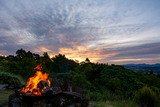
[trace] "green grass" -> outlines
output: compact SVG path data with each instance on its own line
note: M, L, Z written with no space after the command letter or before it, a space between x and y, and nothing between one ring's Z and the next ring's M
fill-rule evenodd
M93 105L96 107L118 107L113 105L114 104L109 104L105 102L95 102Z
M13 93L13 91L11 90L0 90L0 106L4 107L5 105L7 107L8 101L8 99L9 95Z
M131 101L107 101L105 102L93 102L93 105L96 107L137 107L137 105Z

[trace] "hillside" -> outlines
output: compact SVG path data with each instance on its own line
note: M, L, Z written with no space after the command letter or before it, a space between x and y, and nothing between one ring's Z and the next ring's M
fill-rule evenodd
M138 72L147 73L154 72L152 73L160 74L160 64L158 63L156 64L128 64L124 65L124 67Z

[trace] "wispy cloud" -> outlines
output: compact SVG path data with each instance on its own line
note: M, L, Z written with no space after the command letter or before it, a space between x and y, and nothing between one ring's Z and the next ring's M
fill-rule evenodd
M17 49L22 48L35 52L40 53L47 52L52 56L58 53L62 53L71 58L76 59L83 60L87 57L91 58L93 61L108 62L124 63L135 62L148 62L147 58L142 56L145 55L151 58L159 55L158 47L155 45L159 45L160 39L160 6L159 8L160 2L159 0L103 0L57 0L9 0L4 0L0 2L0 54L13 54ZM150 62L159 62L155 58ZM132 58L137 55L138 59ZM132 49L137 50L134 53Z
M114 63L146 63L144 62L149 63L159 62L160 60L160 49L159 51L160 47L160 42L157 43L149 43L141 45L129 47L120 48L113 50L116 52L118 52L118 54L111 58L110 59L111 62Z

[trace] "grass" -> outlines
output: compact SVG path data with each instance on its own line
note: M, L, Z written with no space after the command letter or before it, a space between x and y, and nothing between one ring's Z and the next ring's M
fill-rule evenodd
M94 105L96 107L118 107L111 104L109 104L105 102L94 102L93 106Z
M0 90L0 107L2 106L3 107L7 107L8 101L8 99L9 95L13 93L13 91L11 90Z
M93 102L93 105L96 107L137 107L137 106L134 102L130 101L108 101L104 102Z

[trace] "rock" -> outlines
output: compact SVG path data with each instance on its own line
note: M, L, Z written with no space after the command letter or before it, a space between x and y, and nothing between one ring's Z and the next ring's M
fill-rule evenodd
M8 85L9 84L0 84L0 90L5 90Z

